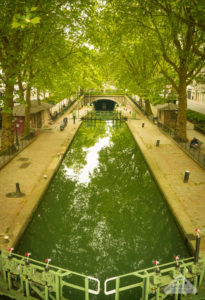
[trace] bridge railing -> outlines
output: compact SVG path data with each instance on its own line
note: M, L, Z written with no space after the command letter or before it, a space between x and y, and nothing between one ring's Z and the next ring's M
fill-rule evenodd
M85 300L89 300L89 294L99 294L100 290L100 283L98 279L93 277L50 265L48 263L44 263L15 254L8 251L2 250L0 254L0 294L12 297L12 298L19 299L23 298L23 296L40 299L51 300L69 299L70 289L78 290L84 293Z
M138 289L137 295L139 295L139 299L143 300L154 299L158 300L165 299L170 297L170 295L174 295L175 300L179 299L179 295L196 294L198 290L196 289L201 285L204 278L205 268L205 258L201 259L200 258L196 264L194 257L190 258L184 259L179 260L169 263L154 267L110 278L105 281L104 286L104 291L105 295L115 294L115 300L119 300L120 293L136 288ZM112 285L112 289L108 288ZM128 285L127 282L132 282Z
M107 120L124 121L125 119L121 112L115 111L101 111L95 110L97 111L91 111L87 112L87 113L83 118L83 120L90 121L100 120L104 121Z

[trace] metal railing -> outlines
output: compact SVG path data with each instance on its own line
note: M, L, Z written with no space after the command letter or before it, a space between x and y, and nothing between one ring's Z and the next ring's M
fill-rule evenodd
M176 130L172 128L170 128L159 122L157 122L157 126L161 129L162 129L164 133L170 136L184 152L190 156L190 157L204 168L205 168L205 153L198 148L194 148L190 147L190 143L188 142L184 142L179 139L176 134Z
M139 105L139 103L135 101L132 97L127 94L126 95L138 109L145 115L146 115L146 113L143 107Z
M69 108L73 106L79 98L78 96L77 98L70 103L66 106L63 106L59 112L56 111L55 113L51 114L50 113L50 117L51 121L55 121L60 118L63 114L67 112Z
M29 135L25 137L20 139L18 136L18 139L17 137L14 145L10 148L3 152L0 152L0 169L5 165L14 157L25 148L30 144L36 139L36 136L35 131L34 131L29 134Z
M201 259L196 263L194 258L188 258L186 259L176 260L173 262L154 267L130 273L123 275L110 278L105 281L104 286L104 291L105 295L115 294L115 300L119 300L120 293L123 292L134 289L138 289L135 294L139 295L139 299L144 300L152 299L159 300L169 298L173 294L175 300L179 299L179 295L196 294L200 285L201 285L204 278L205 268L205 258ZM111 282L115 284L115 289L109 289L108 285L111 285ZM130 284L123 284L123 280L124 282L130 281Z
M109 120L120 121L124 121L126 119L122 114L121 112L115 111L88 111L87 113L82 119L86 121L95 121L97 120L102 121Z
M154 117L151 115L146 114L143 108L134 100L129 96L127 95L130 100L135 104L137 108L139 108L142 113L147 116L148 120L149 119L161 129L163 130L163 132L173 138L173 139L182 150L187 154L202 167L205 168L205 153L198 148L191 148L189 142L184 142L179 139L176 134L176 130L172 128L170 128L159 122L157 117Z
M30 253L27 253L27 257L12 253L12 248L8 251L2 250L0 256L0 294L8 296L17 299L24 299L24 296L35 299L55 300L66 299L70 299L70 289L82 292L84 293L84 299L89 300L89 294L99 294L100 290L100 281L94 277L88 276L68 270L50 265L50 260L46 259L47 263L43 263L29 258Z

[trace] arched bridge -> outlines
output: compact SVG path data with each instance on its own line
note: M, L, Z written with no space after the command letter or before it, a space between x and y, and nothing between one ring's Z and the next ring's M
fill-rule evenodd
M92 104L92 103L97 101L104 100L112 101L118 104L123 104L124 106L125 102L125 96L123 95L85 95L84 98L84 102L85 106L87 104Z

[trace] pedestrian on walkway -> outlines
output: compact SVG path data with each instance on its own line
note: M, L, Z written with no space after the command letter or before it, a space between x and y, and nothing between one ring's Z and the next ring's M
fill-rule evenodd
M73 114L72 112L73 116L73 122L75 125L76 114L76 110L73 110Z

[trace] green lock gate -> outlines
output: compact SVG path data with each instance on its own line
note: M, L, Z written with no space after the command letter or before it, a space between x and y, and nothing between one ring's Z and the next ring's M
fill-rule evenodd
M2 250L0 253L0 295L3 295L20 300L25 298L29 299L38 299L53 300L68 299L69 289L73 289L78 290L84 293L85 300L89 300L89 294L99 294L100 290L100 281L96 278L54 266L15 254L8 251ZM95 288L90 288L91 284Z
M120 300L120 293L126 291L136 288L138 289L139 299L144 300L160 300L168 298L172 295L172 299L178 300L180 296L192 295L196 294L204 279L205 271L205 257L200 259L196 263L194 257L191 258L183 259L172 262L155 267L150 268L114 277L107 279L104 283L104 291L105 295L115 294L115 300ZM116 287L113 289L111 289L111 285ZM127 284L128 281L132 282L131 284ZM205 294L204 297L205 300Z

